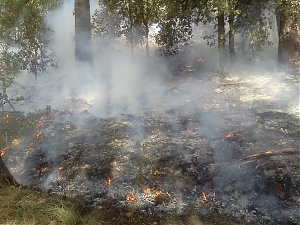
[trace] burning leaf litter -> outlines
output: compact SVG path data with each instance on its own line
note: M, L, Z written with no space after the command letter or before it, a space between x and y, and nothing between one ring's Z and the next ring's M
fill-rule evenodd
M202 215L213 215L216 211L220 214L230 216L242 221L257 222L259 217L263 222L298 221L297 212L299 201L295 201L300 194L298 188L300 184L299 167L296 162L299 157L297 150L296 132L297 122L287 127L288 132L282 132L278 128L278 123L271 123L274 115L287 121L293 120L293 116L285 114L263 114L259 112L237 109L237 103L228 99L225 86L217 98L210 99L201 105L201 110L195 108L196 101L192 100L186 101L187 97L183 96L173 105L166 105L166 112L147 111L138 115L128 114L106 118L96 118L86 111L56 110L48 110L37 113L31 122L33 130L32 135L17 145L11 145L9 153L2 156L5 161L13 170L15 177L25 185L41 189L51 194L65 195L70 197L83 196L87 206L100 207L104 201L114 202L119 208L129 206L148 215L167 213L182 213L193 210ZM279 208L271 208L267 206L271 203ZM224 98L229 102L224 106L223 102ZM278 213L283 208L284 214ZM10 115L9 120L16 117ZM21 166L19 162L24 162Z

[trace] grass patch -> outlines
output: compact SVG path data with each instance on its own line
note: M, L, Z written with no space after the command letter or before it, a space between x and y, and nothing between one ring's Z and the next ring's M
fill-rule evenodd
M79 212L79 203L75 203L70 201L66 201L61 198L63 197L54 196L50 196L34 191L30 190L26 190L18 187L7 187L0 191L0 224L6 224L10 225L15 224L57 224L78 224L79 218L78 214Z
M195 224L204 225L246 225L246 223L239 223L227 218L220 217L200 218L196 215L192 215L180 216L182 215L154 216L150 217L140 213L131 209L123 209L121 210L114 207L109 203L105 203L101 209L85 209L81 201L72 199L66 199L61 196L52 196L42 193L17 187L8 187L0 190L0 224L11 225L95 225L151 225L155 224L166 225L191 225Z

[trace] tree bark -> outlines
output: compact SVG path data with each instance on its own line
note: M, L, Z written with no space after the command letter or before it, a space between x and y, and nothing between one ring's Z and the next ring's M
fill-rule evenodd
M147 23L148 22L144 22L145 30L145 40L146 44L145 49L146 47L145 51L146 49L146 56L148 60L150 59L149 44L149 27Z
M128 28L130 28L129 32L130 32L129 36L130 40L131 52L131 58L133 62L134 59L134 33L133 35L134 29L133 31L134 27L133 20L132 9L131 0L129 0L128 3L128 10L130 27Z
M89 0L75 0L74 6L75 22L75 59L79 61L92 63L93 57L92 58L91 37L91 33L90 12L90 5Z
M6 187L11 185L18 186L18 184L13 177L9 171L6 167L0 155L0 188L2 187Z
M225 26L224 15L223 13L217 16L218 24L218 41L219 59L219 69L221 73L225 73L226 71L226 60L225 43L226 39L225 38Z
M235 60L235 56L234 39L234 32L235 34L234 25L234 13L232 13L234 12L230 13L229 18L229 45L230 59L231 67L234 64Z
M278 46L278 56L277 58L278 66L281 67L284 65L289 65L299 70L300 66L300 23L298 23L294 21L287 20L284 16L279 16L279 19L277 20L278 24L278 31L279 35Z
M278 33L279 38L278 43L278 52L277 61L280 66L285 63L285 59L284 54L285 56L284 50L285 50L284 46L285 44L285 40L286 24L285 24L286 22L284 18L284 16L279 16L278 21L277 19Z

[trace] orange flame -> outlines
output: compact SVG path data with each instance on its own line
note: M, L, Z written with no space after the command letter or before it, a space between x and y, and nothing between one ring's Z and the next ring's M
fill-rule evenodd
M209 202L209 200L206 195L205 192L202 192L202 200L199 200L204 204L205 204Z
M6 147L1 150L0 157L2 157L6 152L7 151L12 147L8 146Z
M40 137L42 133L43 132L38 132L36 135L36 136L37 141Z
M143 193L149 195L147 196L151 196L151 189L149 188L147 188L143 190Z
M161 191L155 191L155 195L158 196L164 192Z
M135 193L130 192L132 193L128 193L130 194L126 196L126 201L131 202L133 204L137 203L136 202L136 198L134 194Z
M108 178L107 183L109 185L111 185L112 181L110 178Z
M226 136L226 138L231 138L233 135L230 133L229 132Z
M5 120L9 118L10 116L11 115L7 114L1 119Z

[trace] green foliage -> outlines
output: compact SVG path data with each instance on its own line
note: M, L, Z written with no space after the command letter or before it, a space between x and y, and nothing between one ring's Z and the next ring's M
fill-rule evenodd
M4 44L6 43L2 43L0 46L0 81L2 86L2 90L3 94L6 94L6 90L10 85L13 81L15 77L19 72L21 68L20 67L20 62L18 54L14 52L14 49L8 48L10 47Z
M281 16L283 16L290 20L295 21L300 21L300 1L298 0L278 0L275 5L277 14L278 14Z
M8 0L0 2L0 63L1 67L0 72L0 79L3 91L5 94L7 88L13 81L16 75L23 69L27 69L31 72L36 75L38 71L45 71L48 64L55 65L54 61L50 53L47 52L50 44L49 36L50 29L47 27L45 17L49 12L50 9L60 2L57 0L48 1L44 0L31 1L23 0L15 0L13 1Z
M52 53L51 44L52 32L46 23L46 16L48 12L48 8L52 5L44 5L44 1L35 1L24 6L25 11L23 17L21 29L22 35L22 40L20 43L20 55L22 59L22 68L26 69L36 76L38 72L45 72L48 66L57 66L56 62Z

